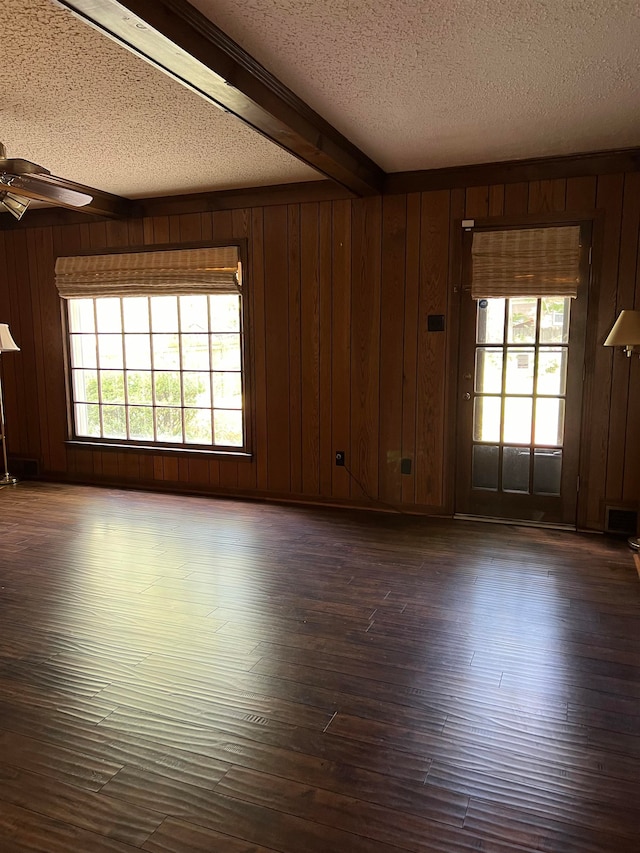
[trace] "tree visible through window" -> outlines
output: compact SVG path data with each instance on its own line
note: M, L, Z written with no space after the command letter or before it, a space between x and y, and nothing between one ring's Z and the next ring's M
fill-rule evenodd
M79 298L67 299L75 435L79 438L95 438L142 444L178 445L237 449L244 446L241 297L237 292L212 294Z

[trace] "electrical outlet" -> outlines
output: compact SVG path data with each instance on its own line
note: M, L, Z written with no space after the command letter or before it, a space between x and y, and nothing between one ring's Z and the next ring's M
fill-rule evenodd
M341 467L345 466L345 458L346 456L345 451L335 451L335 465Z
M401 474L407 474L405 475L411 474L412 463L410 458L401 458Z

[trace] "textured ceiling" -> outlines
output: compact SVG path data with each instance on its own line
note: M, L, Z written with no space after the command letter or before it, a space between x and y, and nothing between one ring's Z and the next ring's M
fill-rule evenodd
M191 0L205 14L387 171L429 168L640 145L640 4L635 0L330 0ZM319 174L86 25L50 0L5 0L0 5L3 52L3 83L0 99L0 137L10 156L30 159L66 178L129 197L171 194L318 179Z
M0 30L2 34L2 87L0 95L0 139L6 146L8 156L32 160L60 176L124 196L135 197L263 185L318 179L320 175L259 135L89 27L50 0L4 0L0 5Z
M640 3L636 0L190 0L200 10L388 172L628 147L640 144Z

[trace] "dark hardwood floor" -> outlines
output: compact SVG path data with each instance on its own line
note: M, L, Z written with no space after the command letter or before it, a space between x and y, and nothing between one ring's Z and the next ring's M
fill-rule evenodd
M640 585L627 544L600 536L456 521L302 508L25 482L0 491L0 848L3 853L123 853L137 849L159 853L266 853L372 853L382 851L601 853L636 853L640 848Z

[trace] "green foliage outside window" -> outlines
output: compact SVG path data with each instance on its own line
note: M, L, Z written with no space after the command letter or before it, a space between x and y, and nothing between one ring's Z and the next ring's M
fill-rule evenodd
M182 441L181 394L180 372L157 372L155 376L156 402L157 437ZM154 438L151 382L151 374L143 372L128 373L127 382L129 401L129 424L131 438ZM104 435L108 437L126 437L126 413L124 403L124 374L118 371L101 371L102 411ZM184 418L187 441L211 441L210 411L206 412L207 420L203 423L203 411L193 408L184 408ZM190 375L183 378L184 407L196 407L199 399L207 390L202 379ZM90 406L88 413L89 434L100 434L100 420L98 406ZM90 378L86 384L87 399L98 399L97 378Z

